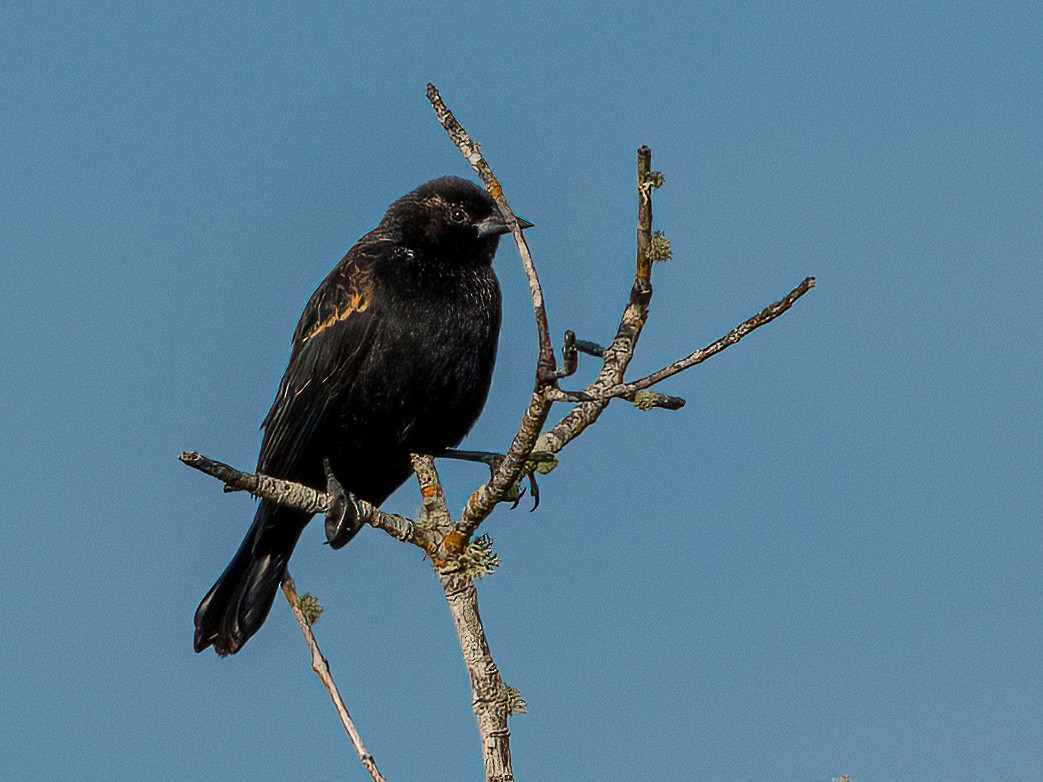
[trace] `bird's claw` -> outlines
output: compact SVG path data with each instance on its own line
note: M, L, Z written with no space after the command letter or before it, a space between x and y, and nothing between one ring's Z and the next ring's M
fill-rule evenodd
M338 549L344 546L358 533L362 525L359 510L353 495L346 491L334 475L328 460L324 459L324 463L327 479L327 493L329 497L329 508L326 514L325 525L325 531L327 542L332 549Z
M526 471L522 479L516 484L508 499L513 499L512 510L517 508L521 498L525 493L526 489L521 484L521 480L527 480L529 494L534 500L529 512L534 512L540 505L540 489L536 478L537 474L544 475L549 473L557 464L557 459L550 453L546 451L547 458L542 459L538 458L528 460L526 464ZM546 452L534 452L533 456L542 455Z
M534 500L529 512L534 512L538 507L540 503L540 494L538 485L535 476L538 470L534 470L526 474L529 482L530 494Z
M505 500L512 500L511 509L516 509L520 503L521 498L526 494L526 487L521 484L523 480L528 480L528 492L534 501L529 511L532 512L536 510L540 503L540 491L535 477L536 471L530 471L512 487Z
M533 451L526 461L523 476L505 496L504 501L510 501L512 510L516 509L526 489L521 485L523 480L528 480L529 492L534 501L530 512L537 510L540 503L540 493L535 474L546 475L556 467L558 462L552 451ZM484 463L489 467L491 480L506 457L498 453L478 451L460 451L452 449L447 449L433 455L437 457Z

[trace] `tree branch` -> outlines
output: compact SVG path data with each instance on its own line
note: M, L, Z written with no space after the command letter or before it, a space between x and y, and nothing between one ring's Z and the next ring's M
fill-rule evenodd
M430 557L450 608L471 685L474 711L480 733L487 782L513 782L508 716L524 709L524 703L503 681L489 649L478 607L474 576L488 573L497 563L486 538L470 539L498 503L516 498L519 479L531 471L548 472L557 462L552 456L596 421L612 399L622 398L645 410L657 407L675 410L685 405L685 400L648 390L651 386L706 360L741 340L745 335L780 316L816 284L810 276L784 298L750 318L713 343L643 378L626 383L625 375L645 323L652 294L651 275L653 261L670 256L668 243L653 231L652 191L663 184L663 175L651 170L651 151L644 145L637 152L638 227L634 282L613 341L606 347L577 339L571 330L564 335L562 371L556 367L541 286L528 247L500 185L478 148L442 100L435 86L427 85L427 96L440 122L485 185L512 229L529 285L539 337L539 351L533 392L518 430L504 456L477 454L490 466L491 478L471 495L460 519L455 523L448 509L432 456L411 455L424 506L421 522L387 513L345 491L327 466L327 491L260 474L248 474L195 453L182 453L180 461L222 481L227 491L242 491L312 514L325 514L327 538L333 547L344 544L364 522L421 548ZM358 755L374 782L383 780L353 726L317 644L289 573L282 587L311 652L313 668L326 687ZM576 372L579 352L598 357L603 361L595 381L582 391L564 391L557 381ZM576 404L552 429L541 435L554 401Z
M471 685L473 705L481 740L487 782L514 782L510 752L508 692L491 654L478 608L477 591L473 579L463 567L460 558L467 540L457 529L444 539L447 551L444 559L432 559L451 613ZM413 455L412 459L427 517L442 525L451 521L433 457Z
M311 627L311 623L302 610L301 601L296 590L295 583L288 571L282 583L282 591L296 618L311 654L311 664L313 670L327 690L345 730L362 764L374 782L386 782L381 774L372 755L367 751L333 680L328 662L321 652Z
M442 99L436 87L429 82L426 93L439 121L461 153L472 167L496 202L512 231L529 285L538 328L539 348L538 381L543 373L554 373L555 363L541 285L525 239L499 182L479 149Z
M624 396L650 387L672 376L703 362L729 347L737 343L745 336L756 329L770 322L784 313L801 297L813 288L816 282L814 277L808 277L782 299L770 305L759 313L751 317L725 335L709 345L641 379L615 386L606 390L603 395L609 397Z
M549 414L551 402L542 392L544 387L556 381L556 366L541 285L525 240L501 186L481 152L446 105L433 84L427 84L427 96L439 121L461 153L472 167L497 203L512 230L529 284L538 331L539 347L534 391L518 431L494 475L469 498L461 520L456 528L469 539L497 504L506 500L522 475L524 468Z
M246 473L228 465L208 458L196 452L183 452L179 458L185 464L223 482L227 491L246 491L259 498L267 499L294 509L313 514L329 514L336 504L335 498L348 502L357 514L358 523L367 524L383 531L395 539L418 546L429 554L438 547L440 541L434 532L403 516L386 513L377 507L342 490L340 494L322 491L297 483L261 474Z
M535 448L556 453L593 423L612 399L621 398L631 401L640 408L659 407L678 409L684 405L683 399L645 392L653 385L709 359L731 346L756 329L769 323L787 311L796 301L815 287L815 278L809 276L787 295L737 326L716 341L649 375L628 383L621 382L598 391L592 386L585 391L592 399L575 407L557 424L541 436Z
M622 383L648 315L648 305L652 296L651 275L652 260L649 252L652 242L652 191L663 184L663 175L651 171L651 150L644 145L637 150L636 186L638 198L637 248L635 266L635 276L629 300L622 314L615 338L607 348L584 342L585 351L595 355L600 352L603 362L597 378L586 390L592 399L576 406L551 430L539 437L534 447L539 450L557 452L589 426L595 422L611 400L603 394L606 390Z
M510 735L506 722L510 712L510 697L491 654L478 609L476 587L464 563L470 537L460 532L447 507L434 460L431 456L413 454L411 458L424 505L425 517L422 524L384 511L344 491L334 477L330 476L330 488L325 492L300 484L260 474L251 474L193 452L185 452L179 457L182 462L223 482L228 490L239 490L310 513L328 513L346 501L354 504L360 520L380 529L399 540L417 545L429 555L441 584L454 621L464 661L471 683L474 709L481 738L487 782L513 782L510 755ZM336 687L326 659L322 656L292 579L288 573L282 584L284 594L296 618L311 653L313 669L325 686L360 759L375 782L383 782L372 756L366 751Z
M477 604L477 591L472 578L464 573L458 566L448 565L436 569L452 615L464 661L470 678L474 710L481 738L486 782L514 782L510 752L510 734L507 723L508 713L508 693L489 649Z
M227 491L245 491L256 497L270 500L279 504L311 514L326 513L330 510L329 495L326 493L301 484L260 474L246 473L224 463L212 460L196 452L182 452L178 459L183 463L223 482Z

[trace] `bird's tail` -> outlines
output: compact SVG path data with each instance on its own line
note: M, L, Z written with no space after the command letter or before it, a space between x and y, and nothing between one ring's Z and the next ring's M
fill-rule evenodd
M288 562L298 539L310 516L263 500L257 510L252 526L229 564L201 602L195 614L194 649L199 652L212 645L220 656L236 653L265 621L286 572Z

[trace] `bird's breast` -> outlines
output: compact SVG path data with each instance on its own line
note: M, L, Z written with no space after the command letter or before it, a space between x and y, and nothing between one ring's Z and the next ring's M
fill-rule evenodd
M476 421L488 393L495 360L500 320L500 292L492 269L478 269L408 287L398 283L393 294L378 297L385 304L374 337L374 343L343 407L354 430L371 432L367 440L382 440L413 451L429 451L455 446ZM363 410L367 420L360 420Z

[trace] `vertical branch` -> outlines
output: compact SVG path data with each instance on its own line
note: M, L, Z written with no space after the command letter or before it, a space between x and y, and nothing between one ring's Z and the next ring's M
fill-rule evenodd
M651 149L644 145L637 150L637 181L638 203L637 249L634 281L628 303L624 311L614 341L604 350L602 367L594 383L586 390L593 395L597 395L623 382L626 370L632 358L636 344L648 316L648 305L652 294L651 277L652 260L649 252L652 242L652 190L663 182L661 176L651 171ZM536 450L557 452L597 419L611 399L601 398L577 405L556 425L541 436L535 446Z
M459 558L467 542L451 524L451 520L433 458L429 456L411 455L428 521L450 530L445 539L441 551L432 559L451 613L471 685L474 711L480 735L486 782L513 782L514 777L511 765L507 691L491 654L478 608L477 592L473 579L462 567Z
M637 152L637 181L638 203L637 249L635 265L635 278L627 307L624 311L616 336L604 353L604 362L601 372L589 390L595 393L622 381L635 349L637 341L648 316L648 305L652 294L650 249L652 237L652 193L654 182L651 172L651 149L643 145Z
M471 684L474 711L481 739L486 782L513 782L514 778L511 763L508 720L507 692L486 640L477 602L477 592L472 578L456 566L446 566L436 569L451 612Z
M639 197L637 240L636 279L635 287L647 288L651 293L650 282L652 261L649 252L652 236L652 204L651 191L653 187L651 176L651 150L646 144L638 149L637 182Z
M452 521L445 499L433 457L429 455L411 454L411 463L418 482L428 524L434 526L451 525Z
M478 148L444 102L435 86L429 83L427 87L427 97L433 108L439 121L459 150L485 185L487 190L497 203L504 217L511 226L529 285L537 322L539 345L538 381L550 377L556 367L542 290L536 269L514 213L506 199L501 185Z
M455 564L436 568L453 620L470 683L471 706L478 721L478 731L482 741L482 758L485 764L485 782L514 782L514 773L511 768L511 733L507 726L507 689L489 649L478 608L478 591L473 580Z
M386 782L380 773L373 757L366 749L332 678L328 662L321 652L311 628L311 624L302 611L294 581L288 571L282 583L283 593L295 616L311 653L312 668L327 690L336 710L362 764L374 782Z
M538 332L539 348L534 391L518 431L492 478L470 496L458 529L465 539L469 538L498 502L502 501L518 481L549 414L551 402L544 393L544 389L556 381L556 364L541 285L525 240L499 182L479 149L445 103L434 85L429 83L426 94L440 123L496 201L504 217L511 226L529 285Z

